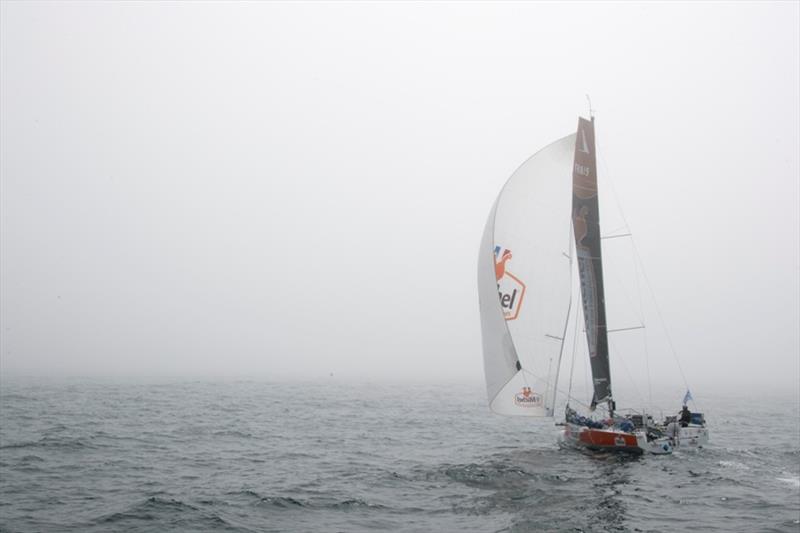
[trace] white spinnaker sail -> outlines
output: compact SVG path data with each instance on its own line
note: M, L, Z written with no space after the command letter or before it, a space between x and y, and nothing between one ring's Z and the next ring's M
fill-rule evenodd
M552 416L552 400L555 393L555 378L570 301L570 269L572 168L576 136L572 134L559 140L536 153L517 169L501 191L489 216L481 244L478 263L478 279L485 375L490 407L497 414L527 416Z

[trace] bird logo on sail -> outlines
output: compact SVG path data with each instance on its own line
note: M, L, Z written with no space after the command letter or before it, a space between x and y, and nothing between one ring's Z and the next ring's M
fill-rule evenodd
M542 406L542 398L541 394L534 392L530 387L526 386L522 388L521 392L515 394L514 398L514 402L517 406L524 407L538 407Z
M515 320L519 315L526 287L522 281L507 270L507 264L513 257L512 251L499 245L495 247L494 254L495 273L501 307L506 320Z

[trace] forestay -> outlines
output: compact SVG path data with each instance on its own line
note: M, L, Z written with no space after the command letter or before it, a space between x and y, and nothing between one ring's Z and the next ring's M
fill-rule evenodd
M489 216L480 247L478 266L478 279L485 374L490 408L498 414L528 416L552 416L552 404L567 317L570 306L570 269L572 164L576 137L573 133L541 150L522 164L514 173L501 191Z

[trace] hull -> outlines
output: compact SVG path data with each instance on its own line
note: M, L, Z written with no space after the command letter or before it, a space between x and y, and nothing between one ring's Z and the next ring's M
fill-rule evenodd
M675 449L686 449L701 448L709 442L709 433L707 428L699 425L690 425L686 427L681 427L677 424L673 423L668 425L665 432Z
M600 451L618 453L641 454L645 451L640 444L640 440L637 434L607 429L597 429L566 423L563 435L565 443L573 446L587 449L593 451Z
M599 452L618 453L640 455L646 452L652 454L660 455L672 453L673 447L669 438L661 438L653 440L648 440L645 432L641 431L625 432L612 429L597 429L566 423L563 435L563 442L570 446Z

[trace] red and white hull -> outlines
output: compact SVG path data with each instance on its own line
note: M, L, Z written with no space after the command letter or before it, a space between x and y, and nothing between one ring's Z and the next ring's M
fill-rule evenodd
M671 453L672 449L666 438L655 441L648 441L646 435L643 431L625 432L612 429L595 429L566 422L563 434L563 440L565 444L594 451L600 451L618 453L626 453L638 455L645 452L657 454L664 454Z

